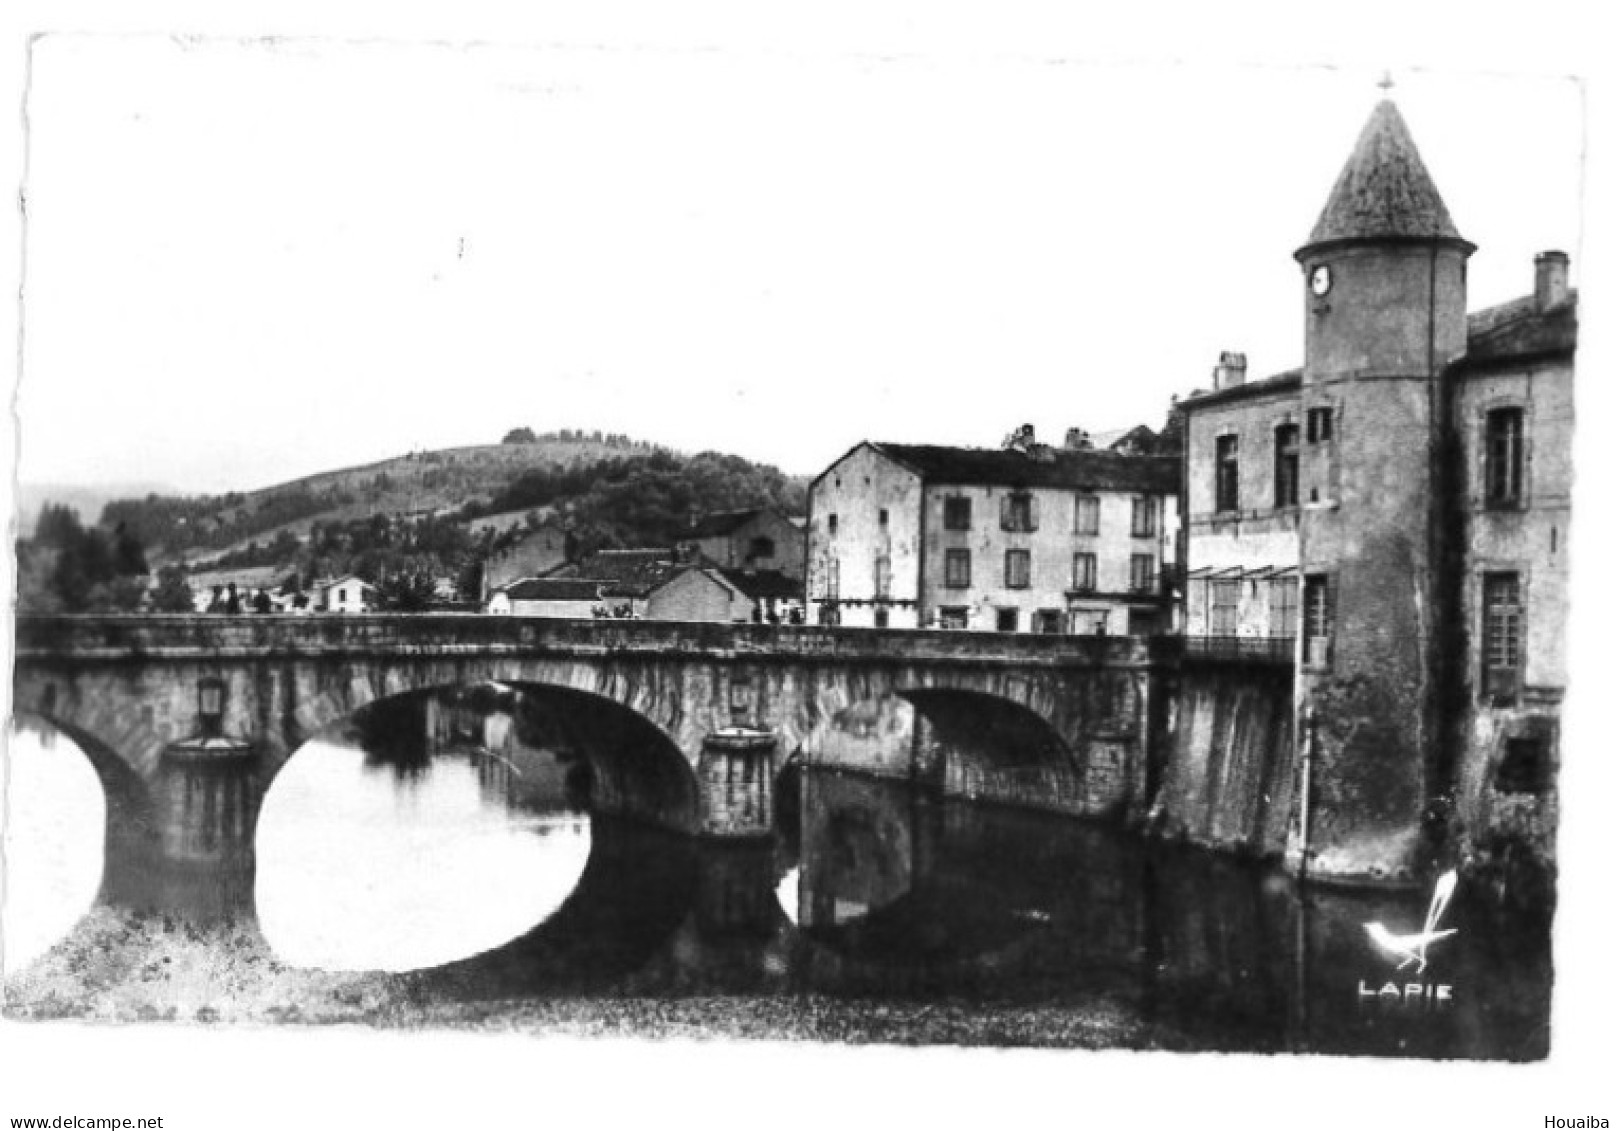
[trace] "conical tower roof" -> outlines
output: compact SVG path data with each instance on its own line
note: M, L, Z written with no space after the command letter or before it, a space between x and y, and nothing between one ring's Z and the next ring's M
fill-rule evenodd
M1401 114L1392 100L1380 100L1362 131L1352 153L1339 176L1305 247L1342 240L1377 239L1446 239L1464 242L1427 170Z

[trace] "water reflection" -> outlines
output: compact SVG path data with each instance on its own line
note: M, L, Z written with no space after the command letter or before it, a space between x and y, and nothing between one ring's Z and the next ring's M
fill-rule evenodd
M507 689L483 685L457 693L409 697L382 704L357 716L344 737L312 742L291 759L265 800L259 819L256 901L260 926L275 953L289 963L331 970L409 970L446 964L499 946L524 934L560 908L584 874L592 843L589 819L581 810L574 756L518 740L517 697Z
M776 784L777 837L729 841L685 836L592 803L596 792L628 796L639 736L614 730L607 774L593 775L591 738L606 731L568 724L573 701L488 686L466 693L393 700L356 719L349 732L306 747L278 775L258 818L256 908L263 935L280 958L297 966L395 971L406 1000L436 1005L563 998L581 1002L719 1000L743 1014L769 1000L836 1000L873 1008L946 1002L954 1011L1124 1018L1190 1048L1436 1057L1539 1058L1547 1052L1551 969L1547 916L1503 913L1463 883L1444 924L1458 932L1435 946L1421 975L1402 970L1369 943L1366 922L1414 931L1427 911L1427 892L1371 893L1302 888L1273 868L1151 843L1117 829L1051 816L949 802L907 782L793 768ZM168 878L172 865L149 872L154 890L202 915L230 877L197 869L186 887ZM45 825L17 838L38 850ZM33 772L19 756L13 777ZM73 825L99 828L90 812Z
M259 816L257 899L260 926L275 953L289 963L335 970L403 970L445 963L500 945L528 930L562 904L583 874L591 843L588 819L576 813L525 809L500 787L511 775L510 767L491 756L436 755L404 778L368 770L365 751L322 741L309 745L286 767Z

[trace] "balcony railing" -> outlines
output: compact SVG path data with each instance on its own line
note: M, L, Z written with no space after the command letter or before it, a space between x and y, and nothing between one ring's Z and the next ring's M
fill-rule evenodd
M1290 664L1294 661L1296 639L1292 637L1224 636L1188 636L1185 641L1186 656L1193 657Z

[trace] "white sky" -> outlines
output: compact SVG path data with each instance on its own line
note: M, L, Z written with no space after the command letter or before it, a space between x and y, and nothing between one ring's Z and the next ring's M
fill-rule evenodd
M421 448L496 441L510 426L607 428L689 450L715 447L812 473L862 438L992 445L1024 419L1053 439L1072 423L1100 429L1162 421L1170 395L1203 383L1220 349L1245 349L1257 375L1298 364L1303 346L1299 272L1293 261L1377 96L1378 68L1093 65L1059 54L920 51L883 57L838 50L464 47L307 39L281 41L56 35L35 42L31 92L21 478L38 482L156 481L192 491L247 487ZM1395 95L1461 231L1476 243L1470 294L1474 309L1528 291L1535 251L1580 248L1581 91L1573 81L1395 71Z

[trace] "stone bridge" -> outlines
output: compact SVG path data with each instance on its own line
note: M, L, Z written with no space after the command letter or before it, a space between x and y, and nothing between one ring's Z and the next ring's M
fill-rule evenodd
M769 831L775 777L792 760L923 779L947 794L1096 816L1141 814L1156 786L1149 756L1167 713L1157 673L1174 667L1176 642L1144 639L630 621L587 621L428 614L347 616L27 616L16 619L15 711L41 718L72 738L94 764L109 797L109 833L126 838L139 826L161 842L166 859L208 855L223 844L250 842L259 802L283 764L309 739L388 697L494 681L558 700L578 714L596 718L595 803L684 832L727 836Z

